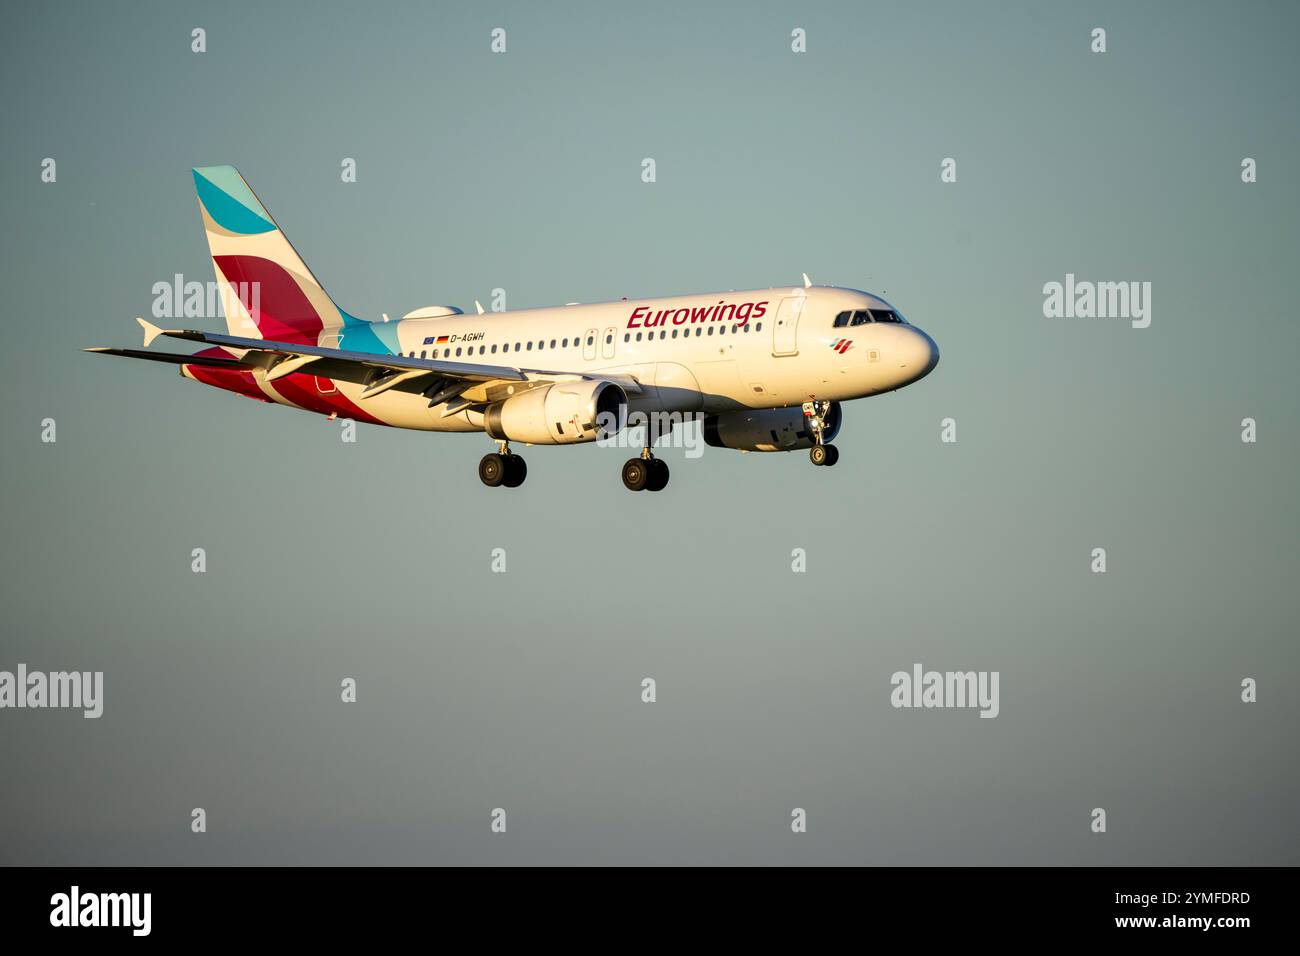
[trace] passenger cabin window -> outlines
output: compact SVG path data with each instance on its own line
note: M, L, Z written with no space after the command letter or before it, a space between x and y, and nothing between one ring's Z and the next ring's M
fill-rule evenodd
M897 313L891 310L874 309L870 311L876 322L891 323L895 323L902 324L902 320Z

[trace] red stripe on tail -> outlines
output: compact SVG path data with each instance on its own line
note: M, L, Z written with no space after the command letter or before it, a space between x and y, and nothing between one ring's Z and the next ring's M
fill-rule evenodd
M291 274L277 263L260 257L240 255L214 256L214 261L229 283L249 283L248 307L255 304L257 313L252 316L263 337L269 340L317 346L324 323Z

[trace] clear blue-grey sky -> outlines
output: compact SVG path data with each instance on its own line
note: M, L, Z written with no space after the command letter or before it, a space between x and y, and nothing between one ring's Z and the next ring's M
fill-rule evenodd
M34 5L10 11L1 41L4 328L0 668L103 670L105 715L0 710L0 863L850 863L1293 864L1298 863L1297 448L1297 7L1292 3L180 3ZM157 281L212 278L189 168L224 163L238 166L340 305L364 317L506 294L509 307L798 283L799 277L882 292L941 345L941 366L918 386L847 406L837 468L812 470L805 455L666 452L674 480L663 494L629 495L617 479L625 450L531 448L528 484L514 493L483 488L474 471L487 439L359 427L355 445L322 419L183 382L169 368L81 354L86 345L135 345ZM893 709L889 675L915 664L1000 672L1000 714ZM1087 280L1151 282L1152 323L1043 317L1043 285L1070 273ZM190 833L192 808L207 810L208 833ZM790 832L794 807L808 810L808 833ZM343 678L357 679L357 703L339 700ZM1242 679L1258 680L1258 702L1242 703ZM495 807L508 811L507 833L489 831ZM493 28L506 29L507 53L490 52ZM1242 443L1242 419L1256 419L1258 442ZM1107 549L1107 573L1089 570L1096 547ZM1108 833L1090 831L1096 807L1107 810ZM1243 158L1257 161L1258 182L1242 183ZM943 159L956 159L957 182L940 182ZM955 419L957 442L940 442L942 419Z

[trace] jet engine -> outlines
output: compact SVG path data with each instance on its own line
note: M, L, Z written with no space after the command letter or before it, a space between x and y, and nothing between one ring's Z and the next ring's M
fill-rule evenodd
M771 409L746 410L707 416L703 424L703 435L707 445L747 451L786 451L811 448L814 444L812 432L806 422L801 405ZM829 410L825 416L826 425L823 431L823 440L828 443L836 436L842 423L841 403L831 401Z
M531 444L565 444L589 442L618 433L626 422L627 395L620 386L612 382L583 380L557 383L533 388L488 407L484 415L484 429L494 439L515 441Z

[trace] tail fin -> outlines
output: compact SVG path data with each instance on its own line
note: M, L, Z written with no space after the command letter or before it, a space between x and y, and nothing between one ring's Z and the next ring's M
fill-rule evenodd
M234 335L316 346L322 331L336 329L355 321L335 305L235 167L227 165L195 168L193 174L214 267L226 313L228 331Z

